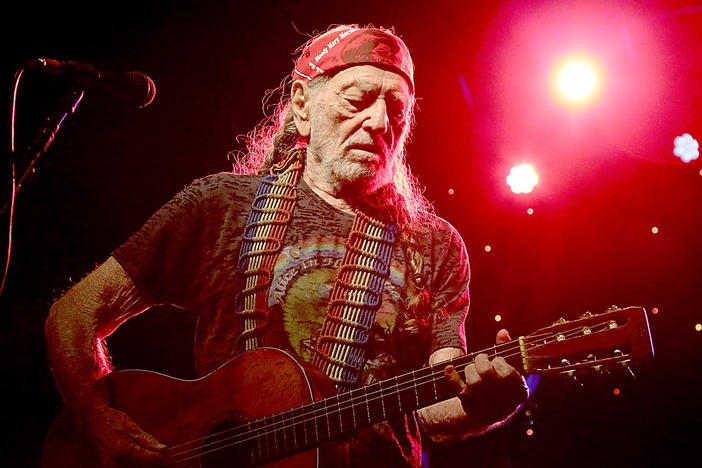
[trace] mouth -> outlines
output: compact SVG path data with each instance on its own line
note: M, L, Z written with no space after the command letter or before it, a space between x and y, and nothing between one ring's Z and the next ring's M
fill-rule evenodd
M375 145L368 145L361 144L357 145L353 145L348 149L353 150L361 151L363 152L372 154L374 157L374 159L380 159L383 155L383 151Z

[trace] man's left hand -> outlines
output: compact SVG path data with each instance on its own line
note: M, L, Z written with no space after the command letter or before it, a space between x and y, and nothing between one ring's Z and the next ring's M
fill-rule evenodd
M478 354L473 363L465 367L465 381L451 364L445 368L445 374L449 382L455 389L465 412L486 424L490 424L503 420L513 413L519 405L525 401L528 396L528 391L525 381L516 369L507 363L503 357L499 356L490 360L487 354ZM511 341L507 330L502 329L497 334L496 341L498 345Z

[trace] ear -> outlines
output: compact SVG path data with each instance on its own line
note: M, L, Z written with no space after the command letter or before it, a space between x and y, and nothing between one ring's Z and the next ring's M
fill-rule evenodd
M293 82L291 90L291 98L293 117L298 133L304 138L308 138L310 134L309 112L310 104L310 95L307 83L301 80L297 80Z

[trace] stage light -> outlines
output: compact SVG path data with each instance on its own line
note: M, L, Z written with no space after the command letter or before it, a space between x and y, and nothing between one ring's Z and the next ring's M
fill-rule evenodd
M702 324L699 323L695 325L695 330L699 332L700 331L702 331Z
M527 210L527 214L529 215L533 215L534 211L533 208L528 208Z
M500 322L502 319L501 315L497 314L499 315L495 315L494 319L496 322Z
M449 188L448 190L448 194L450 195L454 195L455 192L453 188Z
M526 435L528 436L532 436L534 434L534 430L532 428L528 428L526 431Z
M697 140L693 138L690 134L684 133L683 135L679 136L674 139L674 147L673 151L674 155L680 158L684 163L688 163L698 158L699 156L699 144Z
M489 245L485 245L484 249L486 253L487 252L491 252L491 246Z
M659 230L658 227L654 226L653 228L652 226L651 232L654 234L658 234Z
M617 396L621 393L619 388L614 388L612 392L613 394L613 395Z
M505 180L515 194L524 193L530 193L538 182L538 176L532 166L528 164L521 164L521 165L513 167Z
M659 311L660 310L656 307L655 306L652 310L652 314L655 315L657 315Z
M563 66L558 74L558 87L566 99L579 101L591 96L597 83L597 76L592 66L586 62L580 61L572 61Z

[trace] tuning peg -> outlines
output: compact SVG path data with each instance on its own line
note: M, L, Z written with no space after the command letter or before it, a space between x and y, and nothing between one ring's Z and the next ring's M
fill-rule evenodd
M636 380L636 376L631 368L629 364L632 361L628 359L627 360L619 361L622 366L628 373L633 380Z
M554 322L553 321L553 326L559 325L567 323L567 321L563 318L561 316L561 318Z
M631 359L622 359L624 360L618 362L629 374L635 381L636 377L629 364L631 361ZM614 355L618 357L623 356L624 356L624 354L621 350L617 349L614 350Z
M608 313L613 312L621 310L621 308L616 305L612 305L604 312Z
M576 371L573 369L568 369L570 370L563 371L562 374L567 377L567 381L572 385L578 388L582 388L583 385L576 376L575 373ZM570 362L566 359L562 359L561 362L564 366L571 366Z
M581 315L580 314L580 319L584 319L591 318L594 316L590 311L586 311L586 312Z

